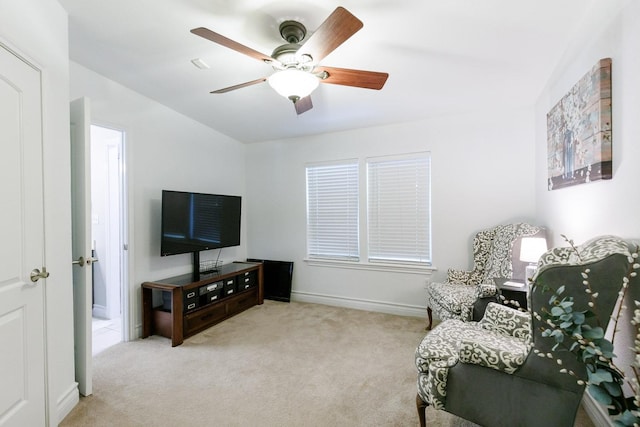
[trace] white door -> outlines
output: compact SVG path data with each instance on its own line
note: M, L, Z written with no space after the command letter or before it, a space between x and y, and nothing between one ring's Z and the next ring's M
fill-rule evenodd
M70 111L71 131L72 231L72 253L74 258L73 277L74 321L75 355L75 372L79 390L82 395L87 396L92 394L92 275L91 264L93 260L91 252L91 226L90 133L90 106L87 97L72 101Z
M44 229L42 131L40 72L0 44L0 199L3 205L0 214L0 426L45 426L45 347L44 324L44 289L47 274L44 256Z

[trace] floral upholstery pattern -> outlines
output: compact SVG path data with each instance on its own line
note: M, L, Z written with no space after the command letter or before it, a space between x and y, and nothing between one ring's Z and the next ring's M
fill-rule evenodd
M582 359L569 352L556 352L552 356L554 341L544 337L545 322L537 313L549 308L551 291L563 287L565 295L570 296L581 307L587 304L593 294L599 294L595 309L599 317L585 318L585 323L593 327L599 325L606 331L611 314L619 303L620 289L629 284L630 264L636 262L629 251L628 242L616 236L601 236L578 246L552 248L540 257L529 295L529 312L518 311L498 303L488 303L481 321L444 320L425 336L416 349L415 362L418 371L416 403L421 426L426 426L426 407L431 406L439 410L444 410L479 425L558 426L573 426L586 386L585 382L575 380L588 376ZM585 274L588 275L589 295L585 292Z
M509 335L527 342L531 342L531 317L530 313L511 309L494 303L490 303L482 319L477 323L484 329L505 335Z
M479 327L487 332L473 337L474 339L465 338L460 342L459 351L460 362L472 363L506 372L512 374L522 365L530 349L532 340L531 327L531 315L527 312L522 312L494 303L490 303L483 318L478 322Z
M460 362L479 365L512 374L524 363L529 351L528 345L522 340L512 337L505 336L499 333L491 332L476 336L474 340L462 340L459 345L459 358Z
M452 319L444 322L435 327L420 343L416 351L415 362L419 372L418 381L418 393L424 401L430 404L436 409L443 409L446 401L446 396L448 369L459 362L457 343L464 337L475 334L479 329L476 323L470 322L463 322L457 319Z
M627 243L623 240L616 236L603 236L589 240L581 245L576 246L577 251L570 247L559 247L550 249L542 255L538 262L538 266L536 276L547 269L550 265L565 264L569 264L573 265L586 264L596 261L612 253L622 253L628 250Z
M475 286L475 292L474 290L475 299L482 298L492 297L492 296L496 295L497 290L495 284L484 283L480 283ZM473 305L473 300L472 303Z
M473 259L474 265L473 270L470 271L458 270L450 268L448 271L447 283L462 283L470 285L475 285L479 284L484 276L484 269L490 254L492 244L496 231L497 230L494 228L478 232L474 237L473 244Z
M525 223L501 225L496 227L495 234L484 270L483 283L493 283L493 279L497 277L506 278L512 278L513 268L512 269L513 251L513 244L516 239L526 236L533 236L539 232L541 228Z
M530 315L496 303L490 303L481 322L464 322L458 319L447 320L436 327L423 339L416 350L415 363L420 374L418 378L418 393L423 400L437 409L443 409L446 401L447 378L449 368L458 363L476 364L512 374L523 364L531 346L531 319Z
M473 304L477 298L475 286L459 283L430 283L427 290L428 294L429 307L436 312L441 320L456 318L465 321L471 321Z
M508 278L513 278L513 248L516 240L526 236L532 236L543 232L540 227L524 223L516 223L498 226L478 232L474 237L473 244L473 254L474 268L470 271L448 269L446 282L441 283L433 282L427 286L427 307L442 320L457 318L464 321L472 320L473 306L477 299L497 296L497 289L493 279L497 277Z

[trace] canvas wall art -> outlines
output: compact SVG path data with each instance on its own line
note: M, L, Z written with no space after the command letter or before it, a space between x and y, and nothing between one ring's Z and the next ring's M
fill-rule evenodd
M548 190L553 190L593 181L612 178L612 143L611 108L611 58L601 60L584 76L569 91L551 110L547 115Z

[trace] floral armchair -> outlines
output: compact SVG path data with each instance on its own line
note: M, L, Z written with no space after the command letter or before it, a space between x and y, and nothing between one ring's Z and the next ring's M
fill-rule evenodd
M489 303L483 318L477 322L464 322L459 319L452 319L442 322L426 335L415 351L415 359L418 375L416 399L421 427L426 425L425 408L430 405L436 409L446 411L483 426L498 426L502 425L572 427L586 385L574 377L587 378L585 365L570 352L551 352L555 341L541 335L547 325L535 314L549 308L550 291L565 286L564 294L573 297L576 307L585 307L590 300L583 282L583 273L588 270L590 291L599 293L595 318L589 318L584 322L594 325L600 320L600 324L605 330L618 298L618 294L628 274L632 260L626 241L613 236L602 236L575 248L557 248L547 251L540 259L529 297L529 312L519 311L498 303ZM561 367L575 376L560 372Z
M498 294L494 278L517 279L524 282L524 270L526 265L519 260L519 251L522 237L536 236L543 237L546 232L540 227L524 223L516 223L498 226L478 232L473 238L473 269L469 271L449 269L444 283L429 283L427 287L427 311L429 323L426 329L431 329L433 321L433 311L440 320L455 319L466 321L481 317L488 302Z

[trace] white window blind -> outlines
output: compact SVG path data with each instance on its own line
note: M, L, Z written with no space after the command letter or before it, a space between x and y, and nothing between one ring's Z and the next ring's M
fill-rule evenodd
M346 163L307 166L306 170L307 180L307 233L308 257L313 258L323 258L349 260L359 260L358 208L358 164L356 160Z
M368 246L369 261L403 262L431 264L430 207L430 156L427 152L399 158L376 158L367 160Z

